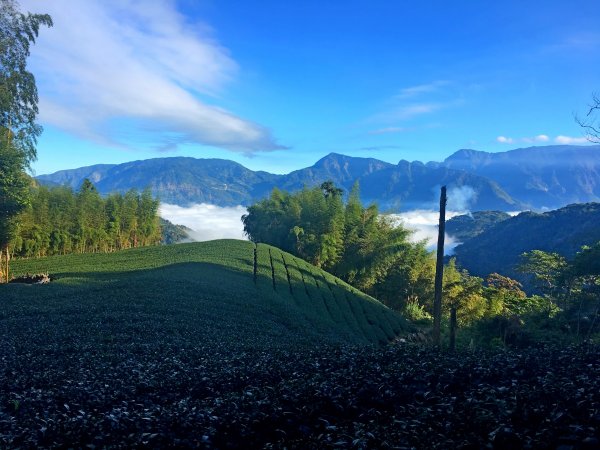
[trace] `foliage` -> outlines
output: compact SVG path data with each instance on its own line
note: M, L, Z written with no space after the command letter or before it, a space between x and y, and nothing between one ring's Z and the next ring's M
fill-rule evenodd
M305 188L299 192L292 194L275 189L269 198L258 202L248 208L248 214L243 216L244 231L253 242L265 242L283 249L327 270L355 287L376 297L391 307L400 310L408 298L421 298L431 294L427 280L431 271L431 258L423 244L412 244L408 241L409 231L381 216L375 205L363 206L360 200L358 185L354 186L345 205L342 199L341 191L330 182L325 182L320 187L311 189Z
M465 215L460 215L453 217L446 222L446 233L459 242L463 242L480 234L494 225L511 217L508 213L500 211L478 211Z
M431 314L425 310L425 305L420 305L417 299L411 298L406 303L402 311L403 315L408 319L414 322L425 324L430 324L433 318Z
M596 412L599 405L600 355L597 347L537 347L518 351L445 353L410 345L371 346L360 343L377 342L377 336L397 315L333 277L293 256L266 245L258 245L258 277L254 284L254 244L241 241L217 241L202 243L132 249L110 254L77 254L15 261L16 272L39 272L51 266L56 280L46 286L1 286L0 331L4 337L0 355L7 376L0 377L0 446L4 448L84 447L223 448L314 448L337 447L376 448L408 446L418 448L518 448L557 447L566 440L585 449L598 441ZM276 270L274 290L270 255Z
M35 121L38 111L38 96L34 77L27 69L26 61L30 53L30 45L35 42L41 25L52 26L52 21L49 15L29 14L25 15L19 12L17 3L12 0L0 0L0 280L9 280L9 242L14 236L16 225L16 217L27 205L27 177L24 170L36 156L36 142L43 129Z
M485 314L486 305L486 301L483 295L482 279L477 277L470 276L466 270L457 270L455 260L453 257L444 268L443 287L443 305L445 309L445 315L449 313L450 308L456 308L458 325L463 326L470 324L479 319Z
M19 216L15 234L11 242L12 256L37 257L59 254L93 252L109 252L126 248L158 244L161 239L158 211L159 201L152 198L149 188L140 193L132 189L123 195L117 193L102 198L90 181L86 180L77 193L66 187L56 187L50 188L41 186L31 189L31 202Z
M25 162L23 157L16 151L14 147L0 143L0 282L5 281L9 278L8 269L8 244L10 240L14 236L17 225L17 215L27 207L29 200L29 188L30 180L25 174Z
M583 245L591 245L600 240L600 203L588 203L586 204L575 204L556 210L541 214L526 212L500 222L473 238L456 247L455 252L458 264L474 275L485 277L494 272L513 278L522 283L526 292L531 292L534 287L529 283L528 278L515 270L519 263L521 254L535 250L540 250L547 253L557 253L567 258L573 258Z
M161 244L173 244L188 241L190 240L189 232L193 231L187 227L183 225L174 224L168 220L160 217L159 223L161 231Z
M35 121L38 111L38 95L34 75L27 70L27 59L30 53L30 47L38 36L40 25L52 26L52 20L48 14L23 14L19 12L17 3L12 0L0 0L0 128L2 132L2 141L10 142L7 146L14 146L23 156L27 162L36 158L36 150L35 146L42 129Z
M51 269L52 282L49 290L36 292L36 297L50 304L62 295L74 300L93 303L102 300L95 297L99 289L101 297L112 296L137 302L146 300L172 302L213 302L212 306L203 305L209 312L222 307L224 311L239 307L250 315L246 320L262 323L266 327L272 327L271 318L280 325L310 336L322 336L334 342L375 343L386 343L410 329L405 320L372 298L317 268L276 248L262 244L256 246L248 241L218 240L207 242L132 249L108 254L76 254L15 261L15 274L38 273ZM3 291L17 305L24 291L15 289ZM256 278L254 254L256 249ZM119 293L125 287L126 294Z
M549 295L554 294L558 284L558 280L563 270L566 268L567 264L565 257L556 253L550 253L539 250L532 250L521 255L521 261L517 268L518 272L529 274L533 277L535 286L541 291Z

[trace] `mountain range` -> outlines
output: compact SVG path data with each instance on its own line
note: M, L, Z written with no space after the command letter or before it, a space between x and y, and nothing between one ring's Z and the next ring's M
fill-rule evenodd
M296 190L331 180L347 193L358 180L362 199L365 203L376 202L383 211L435 208L440 185L448 185L448 208L452 210L486 210L515 211L528 209L539 210L558 208L570 203L600 201L600 145L588 146L561 145L525 148L498 153L464 149L456 152L442 162L400 161L394 164L371 158L360 158L331 153L318 161L312 166L281 175L260 171L252 171L233 161L221 159L199 159L187 157L155 158L115 165L103 164L62 171L36 177L40 182L50 184L66 184L77 189L85 178L90 179L102 194L131 189L142 189L149 186L163 202L185 206L195 203L209 203L221 206L248 205L267 196L274 187L286 190Z

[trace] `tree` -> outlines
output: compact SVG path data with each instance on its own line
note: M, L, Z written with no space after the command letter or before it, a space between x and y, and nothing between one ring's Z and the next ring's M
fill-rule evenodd
M482 279L478 277L472 276L465 270L458 270L456 266L456 261L453 257L444 269L443 276L443 285L444 311L449 310L450 320L450 349L454 351L456 332L457 328L469 325L483 317L486 310L486 301L483 295L483 290Z
M600 113L600 96L595 92L592 96L592 102L589 106L588 112L584 118L577 116L575 118L576 122L585 130L587 139L591 142L600 143L600 117L598 117Z
M0 0L0 125L13 145L22 153L28 163L36 158L36 142L43 129L35 121L38 111L38 95L34 75L27 70L27 59L30 54L30 45L35 42L41 25L52 26L52 18L46 14L23 14L19 12L17 3L13 0Z
M558 290L561 286L560 282L564 271L568 269L568 265L566 259L557 253L550 253L539 250L532 250L521 255L521 261L517 268L518 272L528 274L532 277L536 287L545 295L548 301L548 314L550 315L553 305L552 299L557 297Z
M27 70L27 59L30 53L30 45L35 42L41 25L52 26L52 21L49 15L33 14L23 14L19 12L17 3L13 0L0 0L0 146L2 164L0 202L0 255L4 254L5 262L4 279L9 282L9 243L15 232L15 219L18 213L24 209L27 203L25 184L25 170L36 156L36 142L43 129L35 121L38 111L38 96L34 75ZM0 256L0 266L3 260Z
M254 242L268 243L298 256L328 271L366 293L377 296L386 303L400 308L404 305L398 298L405 296L410 289L402 283L413 278L422 278L407 260L427 260L427 253L422 245L416 246L408 242L409 230L381 216L376 205L365 207L360 202L358 184L354 186L345 206L342 197L342 191L331 182L327 182L311 189L306 188L293 194L274 189L270 197L251 205L242 219L245 234Z
M25 161L13 146L5 145L0 145L0 281L9 282L9 265L10 255L9 244L15 233L17 225L16 220L17 215L26 208L29 200L29 180L25 173Z

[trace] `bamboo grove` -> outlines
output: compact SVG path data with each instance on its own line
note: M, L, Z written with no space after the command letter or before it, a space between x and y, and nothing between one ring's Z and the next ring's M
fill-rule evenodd
M11 257L38 257L61 254L99 252L108 252L135 247L159 244L161 239L158 211L159 201L153 198L150 188L141 192L131 190L123 194L114 193L102 198L91 182L86 179L79 190L75 192L67 186L53 187L38 186L31 189L31 199L27 208L18 216L16 232L11 240L10 247Z

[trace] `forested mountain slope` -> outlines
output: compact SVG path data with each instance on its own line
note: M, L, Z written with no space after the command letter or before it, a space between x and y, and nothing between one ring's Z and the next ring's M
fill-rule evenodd
M480 234L497 223L510 218L510 214L500 211L478 211L470 214L466 214L453 217L446 222L446 233L451 236L457 241L463 242Z
M555 252L570 258L585 245L590 245L600 241L600 203L587 203L570 205L560 209L544 213L524 212L514 217L499 222L455 248L455 255L459 264L474 275L483 276L495 272L510 276L519 277L515 270L521 253L537 249L549 252Z

